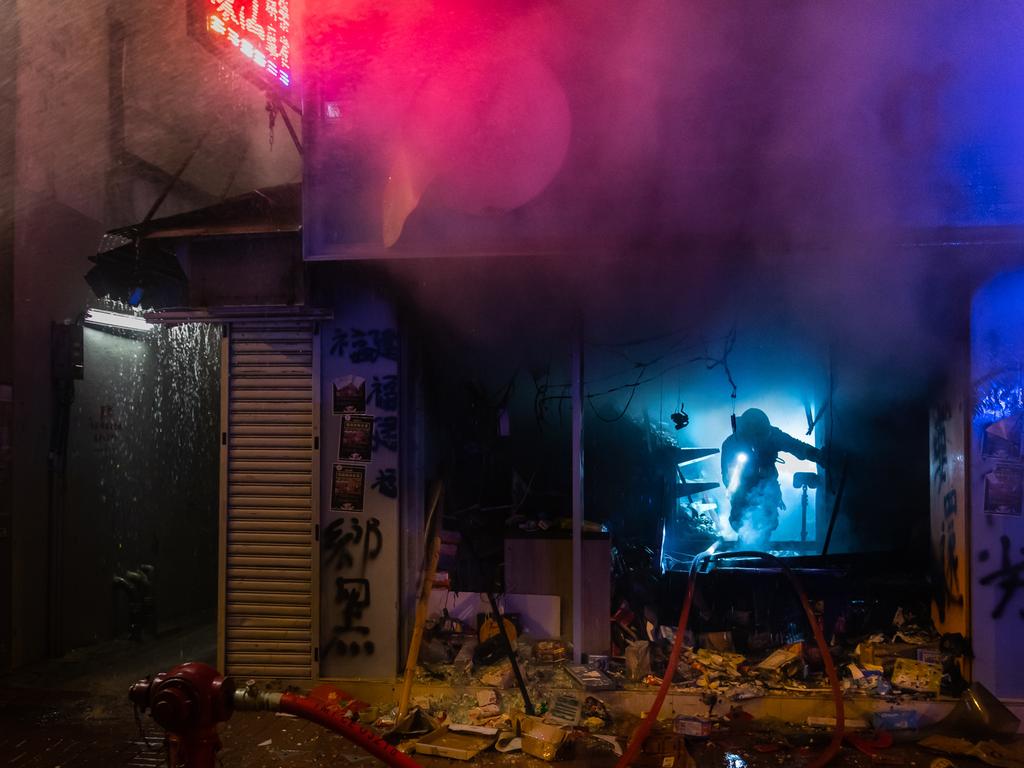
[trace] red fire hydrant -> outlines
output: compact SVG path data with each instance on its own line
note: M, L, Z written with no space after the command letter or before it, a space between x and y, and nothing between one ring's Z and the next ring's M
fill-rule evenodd
M149 710L153 720L166 730L169 744L169 765L175 768L215 768L215 756L221 745L217 732L217 724L229 719L233 710L235 684L231 678L222 676L213 667L197 662L189 662L135 683L129 688L129 699L144 711Z
M129 689L129 698L144 711L148 709L153 719L166 730L170 749L169 768L214 768L216 752L221 748L216 726L231 716L233 709L257 711L265 710L282 712L311 721L338 733L394 768L422 768L417 763L372 731L353 721L355 710L341 704L341 700L352 698L331 686L319 686L308 696L287 692L258 691L255 681L248 681L245 687L237 691L233 680L202 663L190 662L136 683Z

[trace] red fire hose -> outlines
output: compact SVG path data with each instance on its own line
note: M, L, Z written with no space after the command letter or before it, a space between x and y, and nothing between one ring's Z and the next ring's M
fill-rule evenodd
M311 721L336 732L394 768L421 768L417 763L373 732L353 721L354 708L342 704L343 693L332 688L323 692L324 686L313 691L311 696L257 690L254 680L237 690L232 678L221 675L214 668L201 663L189 662L135 683L129 690L130 700L143 711L148 710L155 721L167 731L170 764L176 768L214 768L216 754L221 747L216 725L229 719L235 709L280 711Z
M820 651L833 696L836 724L829 745L805 768L824 768L838 753L844 737L844 707L841 689L837 673L822 631L816 620L805 593L794 573L778 558L767 553L751 551L734 551L710 555L698 555L691 564L687 590L666 671L653 705L647 715L636 728L626 750L617 762L615 768L627 768L633 761L656 721L673 678L688 620L694 594L699 562L705 559L717 559L756 558L766 560L778 566L790 582L799 598Z
M376 757L394 768L422 768L419 764L368 729L351 720L340 707L313 698L290 693L282 693L277 710L308 720L338 733Z

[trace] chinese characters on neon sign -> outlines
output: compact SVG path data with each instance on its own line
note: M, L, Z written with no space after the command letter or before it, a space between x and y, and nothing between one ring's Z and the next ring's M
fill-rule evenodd
M232 45L255 66L264 71L270 78L285 86L291 86L291 54L289 38L290 26L290 0L208 0L205 13L205 31L215 38L222 38L226 44Z

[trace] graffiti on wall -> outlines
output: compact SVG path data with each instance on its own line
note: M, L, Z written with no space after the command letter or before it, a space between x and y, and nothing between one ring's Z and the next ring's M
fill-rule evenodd
M399 353L399 339L397 331L393 329L366 329L354 328L335 328L332 334L329 355L346 358L353 364L378 362L379 358L397 362Z
M123 424L117 416L113 404L101 404L98 409L98 417L88 416L88 423L93 443L98 446L114 441L123 429Z
M1000 558L999 567L981 576L978 583L984 586L993 586L1000 591L1000 599L991 613L993 620L1002 618L1007 608L1024 584L1024 559L1013 562L1011 541L1008 535L1001 535L1000 540ZM991 555L988 549L981 549L978 554L978 560L982 563L988 563L991 559ZM1019 615L1024 619L1024 608L1020 608ZM1019 549L1019 555L1024 555L1024 546Z
M951 433L954 429L953 407L947 402L932 410L931 425L931 467L933 544L936 560L939 566L936 570L937 587L935 601L939 622L944 624L951 607L964 607L964 586L961 577L962 566L959 553L965 545L958 532L963 525L960 503L961 495L954 480L951 462Z
M373 640L369 638L371 631L368 625L360 623L364 613L371 605L371 591L369 578L337 577L335 581L336 589L335 603L338 607L339 622L332 627L332 637L325 650L325 656L332 653L343 656L373 655L376 648Z
M324 656L333 653L353 656L361 654L372 655L376 646L370 637L371 630L363 621L365 611L371 607L371 584L366 575L368 565L380 556L384 543L379 519L369 518L364 522L357 517L335 519L325 530L324 543L326 554L324 567L333 565L335 572L345 572L349 575L334 576L335 596L335 623L331 630L331 638L325 647Z
M342 517L331 522L324 531L325 567L333 565L339 570L357 567L357 562L350 548L361 547L358 563L359 572L365 574L367 564L379 556L383 545L383 538L380 529L380 521L376 518L368 518L365 527L359 517Z
M338 445L332 457L332 485L325 489L333 515L323 520L321 598L323 621L321 674L328 676L390 674L396 657L393 611L397 601L397 519L400 388L398 366L400 343L398 331L388 326L380 307L358 302L347 309L349 317L324 334L324 393L333 403L322 436L328 445Z

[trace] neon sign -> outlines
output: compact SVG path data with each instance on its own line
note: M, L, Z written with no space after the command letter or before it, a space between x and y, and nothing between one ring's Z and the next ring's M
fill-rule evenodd
M205 36L223 46L235 48L239 54L249 60L254 68L273 81L287 87L292 84L290 28L290 0L203 0L203 24Z

